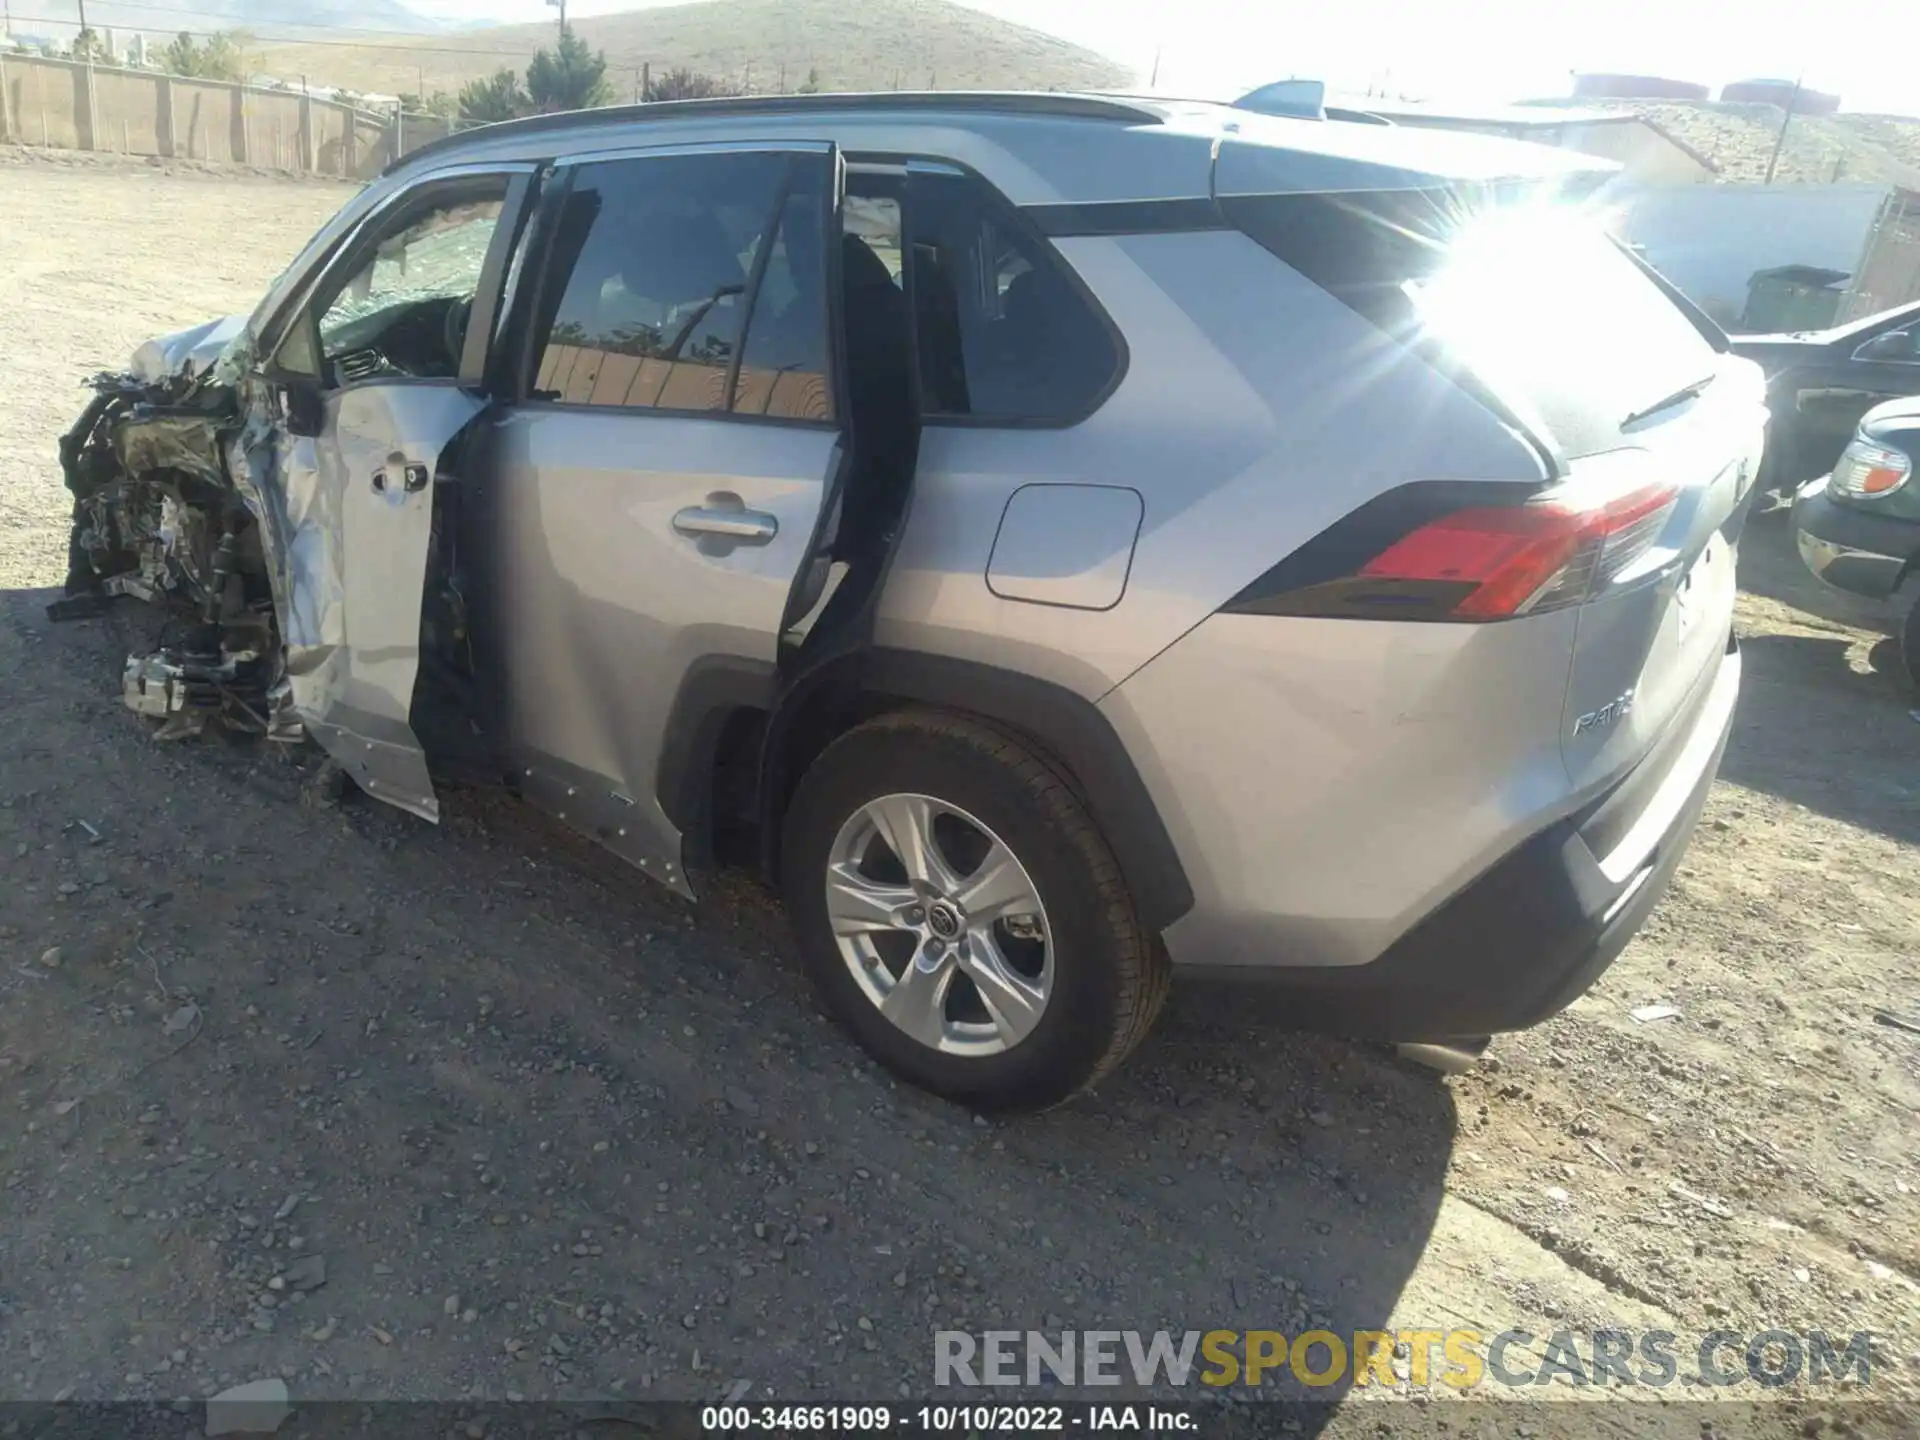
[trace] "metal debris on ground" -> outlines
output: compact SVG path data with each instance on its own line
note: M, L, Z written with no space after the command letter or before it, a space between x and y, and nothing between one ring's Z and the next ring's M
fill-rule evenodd
M1621 1165L1612 1159L1596 1140L1588 1139L1584 1141L1586 1148L1616 1173L1624 1175L1625 1171Z
M1636 1022L1649 1023L1670 1018L1679 1017L1682 1013L1679 1008L1668 1004L1650 1004L1636 1008L1629 1013Z
M1732 1218L1731 1208L1676 1182L1669 1185L1669 1192L1679 1198L1687 1201L1708 1214L1723 1219Z
M1882 1025L1911 1034L1920 1035L1920 1022L1906 1019L1885 1010L1874 1011L1874 1019Z

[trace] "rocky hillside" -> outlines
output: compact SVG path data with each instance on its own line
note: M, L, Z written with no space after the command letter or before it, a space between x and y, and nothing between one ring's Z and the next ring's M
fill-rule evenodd
M1827 184L1842 180L1893 183L1920 189L1920 118L1843 114L1825 116L1794 115L1774 175L1775 183ZM1784 115L1780 108L1769 104L1626 101L1582 101L1580 105L1632 110L1649 118L1716 163L1724 182L1755 183L1764 180Z
M1107 58L1051 36L942 0L712 0L576 20L573 27L591 45L605 51L616 94L631 95L643 64L659 72L683 66L721 77L753 93L799 88L812 75L824 90L1012 88L1031 89L1115 88L1133 83L1131 72ZM505 65L522 71L535 50L554 41L552 24L498 27L342 45L265 46L260 67L275 74L304 73L334 86L379 93L450 90Z

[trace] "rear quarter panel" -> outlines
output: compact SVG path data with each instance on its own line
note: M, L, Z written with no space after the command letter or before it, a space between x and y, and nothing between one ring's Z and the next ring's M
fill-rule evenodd
M1577 617L1564 611L1495 625L1453 625L1231 614L1214 615L1107 697L1101 707L1136 759L1194 885L1195 905L1164 936L1174 961L1220 965L1356 965L1372 960L1409 927L1504 853L1574 805L1557 735Z
M1483 407L1237 231L1060 240L1057 247L1091 288L1126 338L1130 362L1120 387L1092 417L1065 429L1004 429L928 426L923 436L912 510L880 612L878 643L990 663L1043 678L1096 700L1211 614L1263 571L1346 513L1385 490L1414 479L1534 479L1542 473L1532 450ZM986 582L989 554L1008 499L1020 486L1047 480L1131 487L1142 496L1142 522L1124 593L1113 609L1094 611L998 598Z

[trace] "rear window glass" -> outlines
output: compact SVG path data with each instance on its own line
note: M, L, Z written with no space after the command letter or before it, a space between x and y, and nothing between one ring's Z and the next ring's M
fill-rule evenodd
M1122 358L1108 325L1045 242L1016 225L991 191L971 177L915 172L908 192L906 262L910 267L923 409L930 418L968 417L980 424L1069 424L1087 415L1112 387ZM883 246L876 251L890 267L898 261Z
M1634 412L1714 373L1717 355L1690 318L1609 239L1595 218L1571 206L1546 203L1525 189L1487 186L1454 189L1269 196L1225 201L1234 222L1274 254L1382 328L1456 371L1464 369L1521 422L1574 455L1617 443L1620 424Z

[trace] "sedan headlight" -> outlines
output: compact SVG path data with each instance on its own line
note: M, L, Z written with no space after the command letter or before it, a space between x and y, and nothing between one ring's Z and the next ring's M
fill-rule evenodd
M1857 438L1844 451L1832 474L1831 487L1835 493L1853 497L1869 497L1887 494L1900 488L1908 479L1912 470L1911 458L1900 451Z

